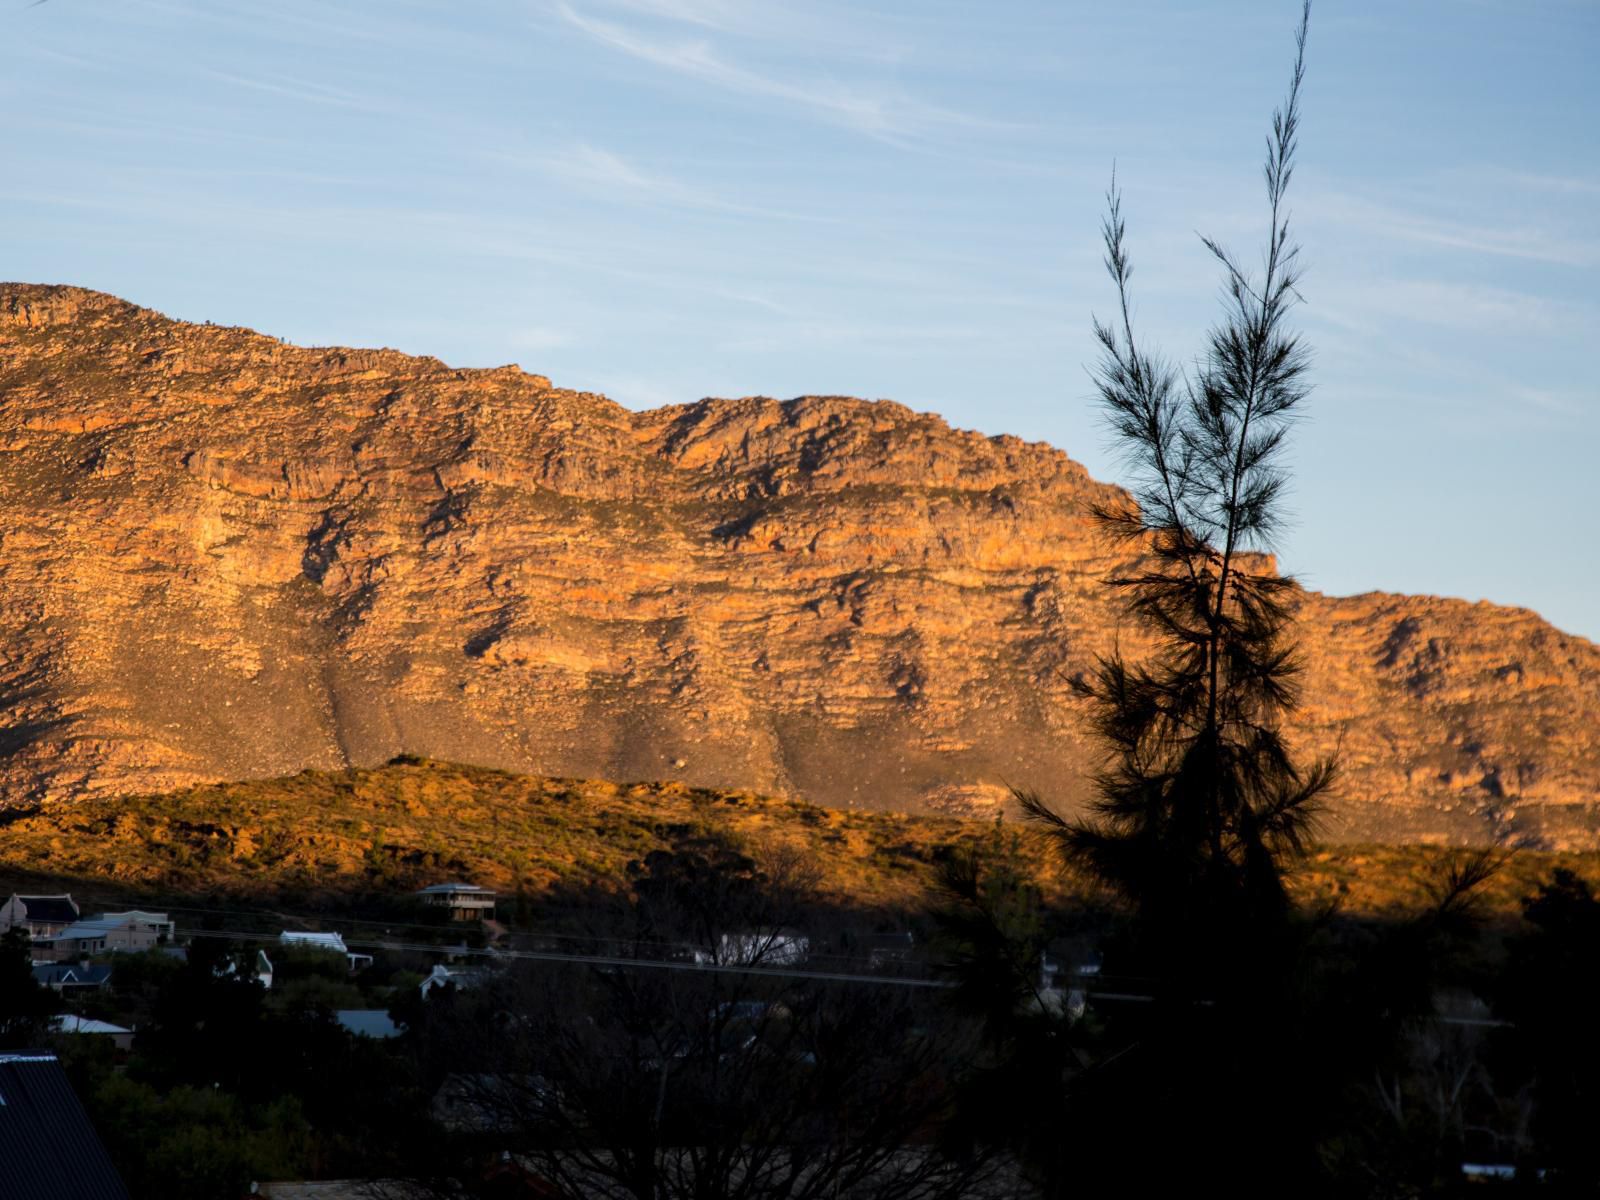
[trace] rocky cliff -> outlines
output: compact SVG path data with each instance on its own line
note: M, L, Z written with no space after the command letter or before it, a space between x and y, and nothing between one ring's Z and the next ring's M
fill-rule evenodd
M10 806L385 760L401 751L558 775L667 779L796 795L842 807L981 812L1003 801L1006 784L1038 787L1068 807L1082 799L1089 759L1069 681L1120 632L1101 580L1112 565L1086 517L1086 502L1117 494L1052 447L964 432L895 404L828 397L722 400L638 413L510 367L469 371L390 351L297 348L246 330L179 323L97 292L0 284L0 793ZM1339 747L1348 772L1324 830L1333 839L1495 840L1590 846L1600 838L1600 649L1519 610L1426 597L1306 595L1302 621L1306 706L1297 738L1308 752Z

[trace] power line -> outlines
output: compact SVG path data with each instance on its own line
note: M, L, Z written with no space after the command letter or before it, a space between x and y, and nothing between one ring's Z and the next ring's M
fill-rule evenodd
M554 951L496 950L364 939L342 939L347 947L489 958L498 961L537 961L629 969L655 969L787 979L799 979L944 989L957 986L950 981L839 972L821 972L790 968L663 960L602 955L587 955ZM190 935L215 937L240 941L264 941L260 932L195 930Z
M444 930L447 926L340 915L333 916L264 909L259 910L175 905L167 904L164 909L173 912L272 920L276 922L296 921L311 925L359 925L383 927L386 933L389 929L407 929L437 932ZM694 944L680 941L555 932L534 928L506 928L514 935L564 942L597 943L626 946L644 945L662 949L691 951L697 949ZM807 960L854 961L852 956L807 950ZM197 930L190 933L205 933L211 931Z
M497 961L532 961L624 969L652 969L765 978L807 980L946 990L959 986L955 981L839 972L818 972L799 969L732 964L686 962L600 955L586 955L548 951L505 951L362 939L348 939L345 946L390 951L431 953L488 958ZM1112 991L1083 991L1085 1001L1155 1003L1158 997L1147 993ZM1442 1024L1483 1028L1513 1028L1515 1023L1503 1020L1434 1014L1432 1019ZM262 941L258 933L231 931L200 931L203 935L241 941ZM1198 1001L1209 1006L1212 1001Z

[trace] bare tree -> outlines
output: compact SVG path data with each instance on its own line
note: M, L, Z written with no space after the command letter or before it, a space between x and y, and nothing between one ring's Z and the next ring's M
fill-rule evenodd
M794 970L791 936L806 895L804 862L787 856L750 856L712 838L673 852L658 852L637 867L627 915L636 939L623 950L608 942L611 966L537 966L504 978L498 986L451 997L430 1018L434 1062L446 1065L437 1115L455 1163L508 1153L559 1196L653 1200L783 1196L803 1200L855 1197L919 1200L966 1195L985 1166L983 1160L947 1157L935 1141L951 1102L962 1045L950 1013L930 992L810 979ZM454 1166L434 1170L458 1190L471 1173Z

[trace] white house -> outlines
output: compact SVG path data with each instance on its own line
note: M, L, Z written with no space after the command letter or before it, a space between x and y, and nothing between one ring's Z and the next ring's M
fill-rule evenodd
M57 1032L67 1034L99 1035L109 1037L116 1048L120 1050L131 1050L134 1034L134 1030L107 1022L86 1018L71 1014L63 1014L52 1019L51 1026Z
M344 955L348 960L350 972L354 972L371 965L374 959L371 955L349 951L340 934L336 932L281 931L280 943L286 947L311 948Z
M36 957L59 962L71 961L102 953L137 952L154 948L159 938L150 923L135 920L131 914L103 914L75 921L50 937L35 939ZM139 914L144 917L159 914Z

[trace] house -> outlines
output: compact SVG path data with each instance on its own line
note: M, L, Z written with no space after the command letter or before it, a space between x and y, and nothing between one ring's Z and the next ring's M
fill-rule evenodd
M118 1051L131 1051L134 1030L106 1022L69 1014L54 1017L51 1022L52 1027L57 1033L106 1036Z
M317 949L344 955L349 962L349 970L353 973L371 965L373 961L372 955L349 951L340 934L336 932L281 931L280 943L287 948L302 948Z
M491 889L474 884L457 882L432 885L419 890L415 895L427 906L448 909L452 920L461 921L478 921L493 918L496 902L496 893Z
M0 934L19 926L25 928L33 939L52 937L78 920L80 915L79 907L69 894L27 896L12 894L5 904L0 906Z
M341 954L349 954L348 948L343 940L342 935L336 932L319 932L281 931L279 942L288 947L321 949Z
M129 1200L129 1195L54 1053L28 1051L0 1052L0 1196L0 1200Z
M98 914L90 919L100 921L121 921L149 931L155 938L157 944L170 944L176 940L175 924L166 913L147 912L142 910L131 910L123 912Z
M77 960L93 954L145 951L157 945L158 935L151 922L135 919L135 914L104 914L75 921L48 938L35 940L39 958L57 962ZM138 917L164 916L164 914L137 914Z
M105 986L113 972L110 965L75 962L71 963L38 963L31 966L35 983L64 994L100 989Z

